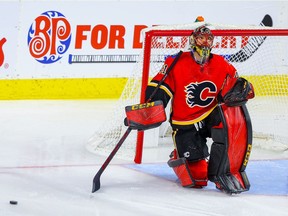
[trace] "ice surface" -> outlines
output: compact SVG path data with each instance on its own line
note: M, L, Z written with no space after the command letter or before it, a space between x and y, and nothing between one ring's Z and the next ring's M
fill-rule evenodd
M101 187L99 191L91 193L93 177L107 157L93 154L87 151L85 147L87 140L103 122L106 118L105 114L112 108L114 101L98 100L83 100L73 101L33 100L31 101L0 101L0 140L1 144L0 159L0 192L1 196L0 209L0 216L90 216L94 215L105 216L121 215L126 216L145 216L192 215L199 216L203 215L220 216L259 216L286 216L288 211L288 157L287 152L271 151L253 148L251 158L246 170L251 184L251 190L242 194L230 196L216 190L210 182L206 189L191 189L183 188L178 184L174 175L166 163L168 150L164 148L159 148L157 153L140 165L133 164L133 160L122 160L114 158L101 177ZM18 200L18 205L10 205L9 200ZM149 150L144 150L145 157L149 157Z

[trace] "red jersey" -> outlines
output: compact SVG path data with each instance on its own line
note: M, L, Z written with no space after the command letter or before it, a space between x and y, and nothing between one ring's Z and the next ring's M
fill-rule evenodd
M193 124L202 120L210 114L217 105L217 96L222 87L225 83L226 77L235 79L237 75L236 69L221 56L213 54L210 57L209 61L203 65L198 64L194 59L191 52L183 52L178 61L164 81L160 88L166 97L172 99L171 104L172 110L170 120L173 126L184 126ZM175 58L170 56L166 60L161 70L151 81L148 86L148 88L155 87L162 78L174 59Z

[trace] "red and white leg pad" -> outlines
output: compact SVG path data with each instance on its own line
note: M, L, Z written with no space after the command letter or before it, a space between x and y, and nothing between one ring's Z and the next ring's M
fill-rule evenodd
M185 187L193 187L200 188L204 186L207 186L208 177L207 176L207 171L208 165L205 159L199 161L193 162L188 162L185 158L181 158L175 159L171 158L168 162L168 164L174 171L180 181L182 186Z
M192 176L195 180L195 186L207 186L208 176L208 164L206 160L204 159L194 162L188 162L189 169L192 175Z

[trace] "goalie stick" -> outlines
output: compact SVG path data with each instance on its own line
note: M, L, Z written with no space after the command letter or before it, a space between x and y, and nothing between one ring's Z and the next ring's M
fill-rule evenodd
M230 62L243 62L249 59L259 48L264 42L265 41L267 37L265 36L254 36L256 37L251 37L247 44L240 50L236 53L231 55L225 55L224 57ZM260 26L272 27L273 23L271 16L267 14L264 17L260 24Z
M93 179L92 189L92 193L93 193L100 189L101 185L100 184L100 178L102 174L119 149L130 133L132 129L133 128L129 127L127 129L121 138L112 151L105 161L96 174ZM147 103L151 101L166 78L170 72L177 62L183 52L184 51L179 51L169 68L167 70L165 74L156 87L153 92L150 96L146 102Z

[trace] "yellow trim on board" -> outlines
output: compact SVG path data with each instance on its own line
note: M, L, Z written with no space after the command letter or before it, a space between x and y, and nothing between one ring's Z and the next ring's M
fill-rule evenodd
M65 78L61 79L24 79L4 80L0 80L0 100L6 100L29 99L115 99L119 98L126 83L128 78L71 78Z
M282 75L271 75L251 76L242 76L245 78L250 82L252 83L255 91L255 96L288 96L288 77L287 73Z
M118 99L120 96L127 82L128 78L122 78L73 78L51 79L22 79L0 80L0 100L36 99ZM253 84L256 96L288 96L288 75L281 75L243 76Z

